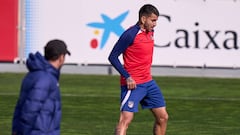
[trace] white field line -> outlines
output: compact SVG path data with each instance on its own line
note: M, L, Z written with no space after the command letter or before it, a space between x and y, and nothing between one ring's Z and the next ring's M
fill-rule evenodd
M240 98L228 98L214 97L168 97L164 99L182 100L192 100L207 101L240 101Z
M191 100L206 101L240 101L240 98L229 98L213 97L179 97L175 96L177 97L165 97L165 99L180 100ZM76 94L67 94L63 93L65 94L61 94L61 96L66 97L100 97L97 95L84 95L80 94L82 95L78 94L80 95ZM20 94L18 93L9 93L3 92L1 93L0 91L0 95L5 96L17 96ZM115 96L105 96L108 97L120 97L117 95Z

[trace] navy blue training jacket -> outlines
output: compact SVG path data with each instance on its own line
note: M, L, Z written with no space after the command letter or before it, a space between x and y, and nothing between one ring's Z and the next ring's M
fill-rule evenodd
M19 135L60 135L61 107L61 99L60 95L59 82L58 84L59 79L60 71L49 64L41 54L38 52L35 54L30 54L26 64L29 71L23 80L22 84L19 98L16 105L12 125L12 132L16 132Z

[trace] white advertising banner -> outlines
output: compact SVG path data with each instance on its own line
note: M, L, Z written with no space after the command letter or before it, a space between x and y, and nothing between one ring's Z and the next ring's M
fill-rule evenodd
M136 23L138 19L138 10L143 4L150 3L156 6L161 14L158 19L158 23L155 29L155 44L153 61L153 65L188 66L204 66L202 65L217 67L239 67L240 49L239 37L240 31L240 19L236 18L240 10L240 2L227 0L163 0L117 0L113 1L105 0L38 0L40 1L25 0L25 21L26 25L25 40L25 58L30 52L43 51L43 47L48 40L57 38L65 41L72 55L66 59L68 63L89 64L109 64L107 59L109 54L115 43L124 30Z

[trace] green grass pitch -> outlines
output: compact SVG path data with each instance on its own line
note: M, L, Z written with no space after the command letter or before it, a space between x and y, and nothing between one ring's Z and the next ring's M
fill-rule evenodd
M154 78L161 88L167 103L167 108L169 115L169 119L167 131L167 135L239 135L240 133L240 79L208 78L174 77L154 77ZM75 75L63 74L60 79L60 83L62 98L62 110L63 112L61 126L61 135L112 135L119 116L119 76L89 75ZM16 101L18 97L21 80L25 74L15 73L0 73L0 135L7 135L11 134L11 121ZM141 109L135 116L133 121L129 127L128 131L128 135L151 135L152 133L153 118L150 111Z

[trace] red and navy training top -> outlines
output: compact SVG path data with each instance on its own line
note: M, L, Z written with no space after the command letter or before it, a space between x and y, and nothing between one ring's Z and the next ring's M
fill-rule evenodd
M153 36L153 32L146 32L141 30L140 26L137 24L128 29L121 35L119 39L116 43L108 58L110 62L114 67L121 75L121 85L126 85L126 78L130 77L130 76L134 79L137 84L141 84L149 81L152 80L151 72L151 68L153 52L154 43ZM123 66L118 58L122 53L123 55L123 59L124 63Z

